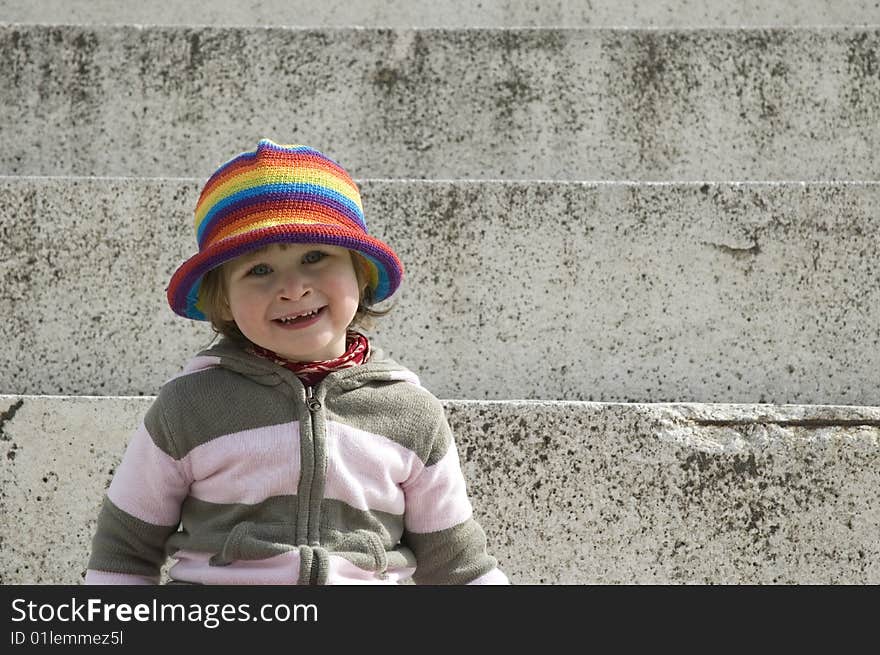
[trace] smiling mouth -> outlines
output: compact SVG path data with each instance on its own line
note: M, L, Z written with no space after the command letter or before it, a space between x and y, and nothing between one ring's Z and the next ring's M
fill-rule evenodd
M290 325L310 320L321 314L326 308L326 306L304 313L290 316L278 319L273 319L274 322L284 325Z

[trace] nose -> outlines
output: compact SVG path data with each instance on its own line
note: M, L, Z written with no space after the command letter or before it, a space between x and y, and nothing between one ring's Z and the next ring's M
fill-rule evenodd
M297 300L311 293L311 286L307 277L298 272L288 271L279 276L279 285L277 291L279 299L286 300Z

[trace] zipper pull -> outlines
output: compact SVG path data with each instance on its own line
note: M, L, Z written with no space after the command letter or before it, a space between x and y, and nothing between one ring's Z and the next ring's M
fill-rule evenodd
M310 386L306 387L307 397L307 405L310 411L315 412L321 409L322 405L318 400L314 398L313 388Z

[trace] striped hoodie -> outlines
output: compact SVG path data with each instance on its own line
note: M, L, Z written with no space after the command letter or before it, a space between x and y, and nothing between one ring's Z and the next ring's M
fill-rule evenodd
M331 373L315 386L306 388L291 370L245 352L226 339L192 359L180 374L167 382L135 431L103 501L86 574L86 584L156 584L166 556L176 559L168 574L173 581L203 584L391 584L410 578L421 584L508 583L493 557L487 555L485 534L473 517L454 441L440 401L420 386L416 376L375 349L365 364Z

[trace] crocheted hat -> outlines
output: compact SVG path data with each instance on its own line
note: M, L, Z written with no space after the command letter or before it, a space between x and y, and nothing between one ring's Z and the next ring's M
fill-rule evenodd
M315 149L302 145L279 145L267 139L261 139L255 151L244 152L222 165L206 182L195 209L195 229L199 252L182 264L172 276L167 292L167 299L173 311L181 316L197 320L207 320L199 305L199 292L204 273L238 256L272 243L316 243L339 246L356 251L368 262L367 282L376 303L387 298L399 287L404 268L392 248L367 233L359 190L346 171L338 164Z

